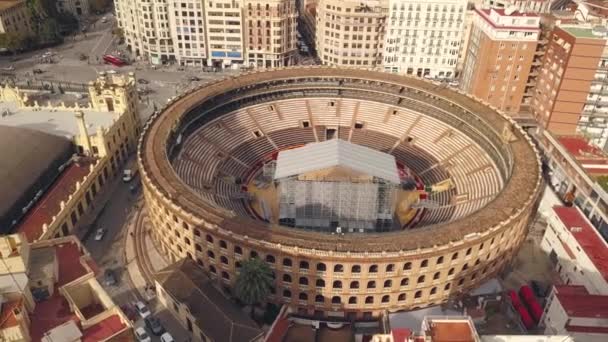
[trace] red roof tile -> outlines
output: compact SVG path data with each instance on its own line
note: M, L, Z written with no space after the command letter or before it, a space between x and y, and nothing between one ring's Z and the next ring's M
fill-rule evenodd
M604 278L608 281L608 246L604 240L600 236L598 232L580 212L576 207L569 207L557 206L553 208L558 217L570 232ZM575 230L571 229L574 227L578 228Z
M2 303L0 314L0 329L4 329L16 326L20 323L19 322L15 314L15 309L21 309L23 302L23 298L19 298L19 299L7 302Z
M593 333L608 334L608 327L583 326L565 325L565 329L570 332Z
M56 246L55 246L58 263L58 281L57 286L60 287L73 281L85 275L90 272L83 266L81 260L82 254L77 243L66 243Z
M113 315L90 327L83 331L82 342L95 342L103 340L108 338L112 336L126 328L126 326L118 315Z
M397 328L392 330L391 332L393 339L394 342L407 342L412 334L412 330L405 328Z
M556 286L556 297L568 315L569 317L590 318L608 318L608 296L598 295L592 295L582 288L580 286L573 289L568 286Z
M43 196L33 208L29 210L26 216L18 226L16 231L25 233L28 241L32 242L41 237L43 232L42 227L44 223L48 224L52 222L52 217L57 215L60 210L60 203L67 200L70 194L74 192L76 188L76 183L90 173L88 164L80 164L73 163L66 168L52 186L47 190Z
M78 323L79 321L76 315L70 312L69 304L59 293L58 289L55 289L53 296L43 301L36 303L35 310L30 316L31 321L30 328L30 334L33 341L40 341L44 333L70 320L72 320Z

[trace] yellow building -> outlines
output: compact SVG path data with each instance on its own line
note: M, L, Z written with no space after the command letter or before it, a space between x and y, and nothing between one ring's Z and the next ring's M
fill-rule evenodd
M0 130L5 126L15 128L32 127L43 132L63 137L68 136L74 145L74 156L59 168L59 173L46 190L40 190L31 198L26 206L18 206L19 211L23 213L20 217L12 217L9 231L23 232L29 241L33 241L68 235L74 232L82 218L93 210L95 199L103 189L105 184L120 174L121 166L127 161L129 154L135 151L137 138L140 129L135 81L133 74L123 76L100 73L99 77L89 84L88 94L89 102L85 104L76 103L71 105L62 102L58 104L41 104L34 100L35 96L18 89L8 87L0 89L0 111L11 114L0 117ZM14 172L25 172L30 170L19 170L16 165ZM29 191L25 184L22 192Z
M27 7L25 0L0 0L0 33L17 33L27 35L32 33L32 26L30 13Z
M103 289L95 278L98 269L88 253L76 237L72 236L32 243L28 243L23 234L15 234L0 237L0 298L2 305L0 312L0 341L53 341L55 336L70 336L75 340L114 341L132 341L132 327L127 317Z

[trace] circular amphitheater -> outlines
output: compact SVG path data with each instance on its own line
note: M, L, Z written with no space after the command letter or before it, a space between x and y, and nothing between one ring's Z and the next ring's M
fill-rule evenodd
M542 181L538 156L528 136L510 119L488 106L439 84L413 78L366 70L319 67L307 67L254 72L205 84L171 100L147 122L140 141L139 156L145 198L154 239L170 259L192 258L228 291L235 280L242 260L258 256L271 266L275 280L269 302L290 304L301 315L338 316L354 319L371 318L385 311L409 310L437 304L468 291L494 275L510 261L525 237L528 224L536 208ZM366 147L394 157L403 183L410 185L401 187L395 215L399 216L393 228L382 231L318 231L277 224L271 204L268 215L261 215L261 198L271 196L256 179L283 151L326 141L331 138Z

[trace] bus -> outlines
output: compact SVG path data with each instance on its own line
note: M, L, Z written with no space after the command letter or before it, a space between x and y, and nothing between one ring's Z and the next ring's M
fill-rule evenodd
M112 65L120 67L126 65L127 63L122 59L118 57L111 55L104 55L103 58L104 62L108 64L112 64Z

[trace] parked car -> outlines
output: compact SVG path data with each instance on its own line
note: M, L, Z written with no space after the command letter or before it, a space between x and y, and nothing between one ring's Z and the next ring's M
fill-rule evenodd
M115 273L112 269L106 269L104 273L104 285L108 286L112 286L117 285L117 281Z
M102 228L98 228L100 229L97 229L94 239L96 241L101 241L105 235L106 231L106 229Z
M151 313L147 307L143 302L139 301L138 300L135 304L135 307L140 316L144 319L149 316L151 315Z
M195 76L190 76L188 80L192 82L200 81L201 79L199 77Z
M145 327L139 327L135 329L135 333L136 337L139 342L151 342L151 339L144 328Z
M175 341L171 335L167 332L166 332L161 335L160 340L162 342L175 342Z
M159 319L153 316L149 316L144 319L145 324L148 329L155 335L158 336L164 333L166 331L165 330L161 323Z
M141 78L140 78L136 81L140 84L149 84L149 81L145 79Z
M38 68L34 69L33 70L33 74L42 74L44 71Z

